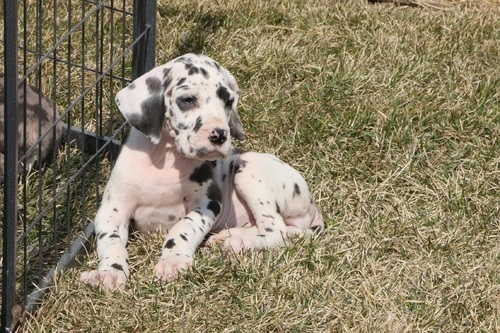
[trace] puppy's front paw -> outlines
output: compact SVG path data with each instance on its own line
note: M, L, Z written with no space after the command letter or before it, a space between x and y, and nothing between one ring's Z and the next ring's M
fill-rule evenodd
M165 282L170 282L177 278L181 272L188 270L192 266L193 260L192 258L183 256L168 256L170 257L161 258L155 267L156 276L160 279Z
M110 291L117 290L124 290L127 277L123 271L111 268L109 270L105 270L101 271L97 270L93 270L82 273L80 281L86 284L96 287L101 286L105 289Z

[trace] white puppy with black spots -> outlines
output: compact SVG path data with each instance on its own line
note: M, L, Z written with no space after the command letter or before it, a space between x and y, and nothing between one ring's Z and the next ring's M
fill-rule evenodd
M137 79L117 94L116 102L124 117L133 127L125 141L105 189L102 202L94 221L99 261L98 269L81 274L81 281L94 286L101 285L107 289L123 289L130 272L128 253L126 249L130 224L139 232L155 234L162 230L168 230L164 243L161 257L155 268L156 277L164 281L171 281L192 265L195 251L209 233L217 233L208 238L208 243L223 243L226 250L235 253L245 250L257 250L285 245L288 239L301 235L306 236L321 232L324 227L322 215L313 201L306 182L299 172L272 155L252 152L236 154L230 141L233 137L240 140L244 138L244 132L236 110L239 88L233 76L212 59L202 55L186 54L152 70Z

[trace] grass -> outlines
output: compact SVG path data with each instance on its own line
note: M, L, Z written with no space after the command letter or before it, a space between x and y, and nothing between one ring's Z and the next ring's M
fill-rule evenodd
M158 15L157 64L188 51L202 52L216 59L233 73L242 88L239 110L247 135L243 148L274 153L301 171L306 177L329 225L324 236L313 240L301 240L287 248L228 257L218 248L201 248L196 256L194 269L175 282L163 286L153 278L153 268L162 244L135 234L129 245L132 268L131 281L123 293L107 293L78 284L80 272L97 265L96 252L91 252L82 265L59 276L40 309L23 323L23 332L133 332L137 331L208 332L351 332L500 332L500 166L500 65L500 12L497 5L476 3L444 9L399 7L388 4L372 5L364 1L229 1L159 1Z

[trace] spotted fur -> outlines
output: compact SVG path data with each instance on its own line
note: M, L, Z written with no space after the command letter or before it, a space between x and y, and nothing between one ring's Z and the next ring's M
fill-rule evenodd
M209 233L215 233L206 240L208 244L222 243L227 252L236 253L245 250L257 250L285 245L287 240L298 235L310 235L323 231L322 215L313 201L304 178L294 169L274 156L252 152L237 154L233 148L232 138L243 140L244 133L236 108L239 92L236 80L228 71L206 56L187 54L153 70L139 78L116 95L116 102L121 112L133 127L123 147L104 192L103 199L94 222L97 235L97 250L100 262L98 268L82 274L81 281L91 285L101 285L108 289L123 288L131 272L126 248L130 225L141 232L153 234L166 232L161 257L155 268L156 277L164 281L170 281L192 265L194 253Z

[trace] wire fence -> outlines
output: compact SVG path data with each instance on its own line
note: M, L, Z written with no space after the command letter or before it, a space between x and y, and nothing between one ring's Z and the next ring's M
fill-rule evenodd
M109 170L117 156L125 124L114 105L114 95L129 82L154 66L156 0L80 1L4 0L1 14L3 18L1 52L4 61L0 66L0 175L3 207L1 244L3 251L0 258L2 299L1 332L13 332L23 311L34 312L50 286L55 274L72 265L78 255L87 245L93 234L91 220L96 212Z

